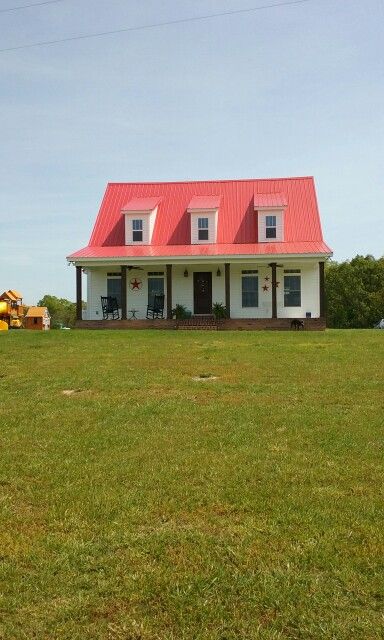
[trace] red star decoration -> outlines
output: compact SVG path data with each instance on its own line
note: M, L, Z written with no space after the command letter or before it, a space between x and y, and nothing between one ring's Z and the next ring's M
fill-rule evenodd
M131 288L132 290L136 289L140 289L141 285L141 281L136 279L131 280L130 285L131 283Z
M267 285L263 285L263 291L265 291L265 292L269 290L269 287Z

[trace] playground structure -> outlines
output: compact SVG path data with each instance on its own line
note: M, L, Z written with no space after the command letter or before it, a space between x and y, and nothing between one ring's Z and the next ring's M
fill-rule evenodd
M7 290L0 297L0 331L11 329L19 329L23 327L24 309L22 302L22 295L18 292L14 290Z

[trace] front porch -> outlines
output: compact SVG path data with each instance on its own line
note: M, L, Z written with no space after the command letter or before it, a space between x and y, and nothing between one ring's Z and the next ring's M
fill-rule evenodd
M112 264L92 264L76 265L77 317L77 326L86 328L178 328L205 325L204 318L209 319L212 313L212 306L217 303L223 305L227 311L227 319L220 323L219 329L289 329L291 319L304 319L306 328L321 328L325 327L324 312L324 262L313 259L284 260L284 264L248 259L243 261L223 262L216 261L193 263L116 265ZM103 296L114 296L118 301L120 320L105 320L100 303ZM156 294L164 295L164 318L156 320L146 320L147 306ZM181 304L190 318L190 322L175 321L174 308ZM84 314L82 308L82 272L87 274L87 308ZM216 323L207 322L215 329Z
M291 319L274 319L270 318L260 319L226 319L219 322L215 321L205 325L192 318L189 320L181 321L161 319L157 320L80 320L76 321L76 328L83 329L91 329L98 330L102 329L131 330L142 330L146 329L161 330L191 330L244 331L273 330L286 331L291 330ZM304 331L321 331L326 329L326 323L324 318L310 318L304 320Z

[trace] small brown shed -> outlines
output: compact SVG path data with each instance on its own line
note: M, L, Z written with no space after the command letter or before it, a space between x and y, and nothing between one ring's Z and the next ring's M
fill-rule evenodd
M33 306L29 307L28 311L24 318L24 326L26 329L39 330L50 330L50 315L48 311L47 307L39 307Z

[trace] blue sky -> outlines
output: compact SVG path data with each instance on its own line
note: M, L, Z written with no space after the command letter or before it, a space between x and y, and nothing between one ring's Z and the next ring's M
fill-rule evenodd
M301 4L97 38L0 53L1 142L0 147L0 289L20 289L26 302L34 303L46 293L75 299L75 272L66 265L65 255L86 245L107 181L210 179L315 175L324 234L338 261L368 252L378 257L384 254L383 176L384 124L384 50L383 40L384 2L380 0L313 0ZM10 12L0 12L1 48L269 4L276 0L103 0L63 0L54 4ZM0 0L1 10L38 0Z

